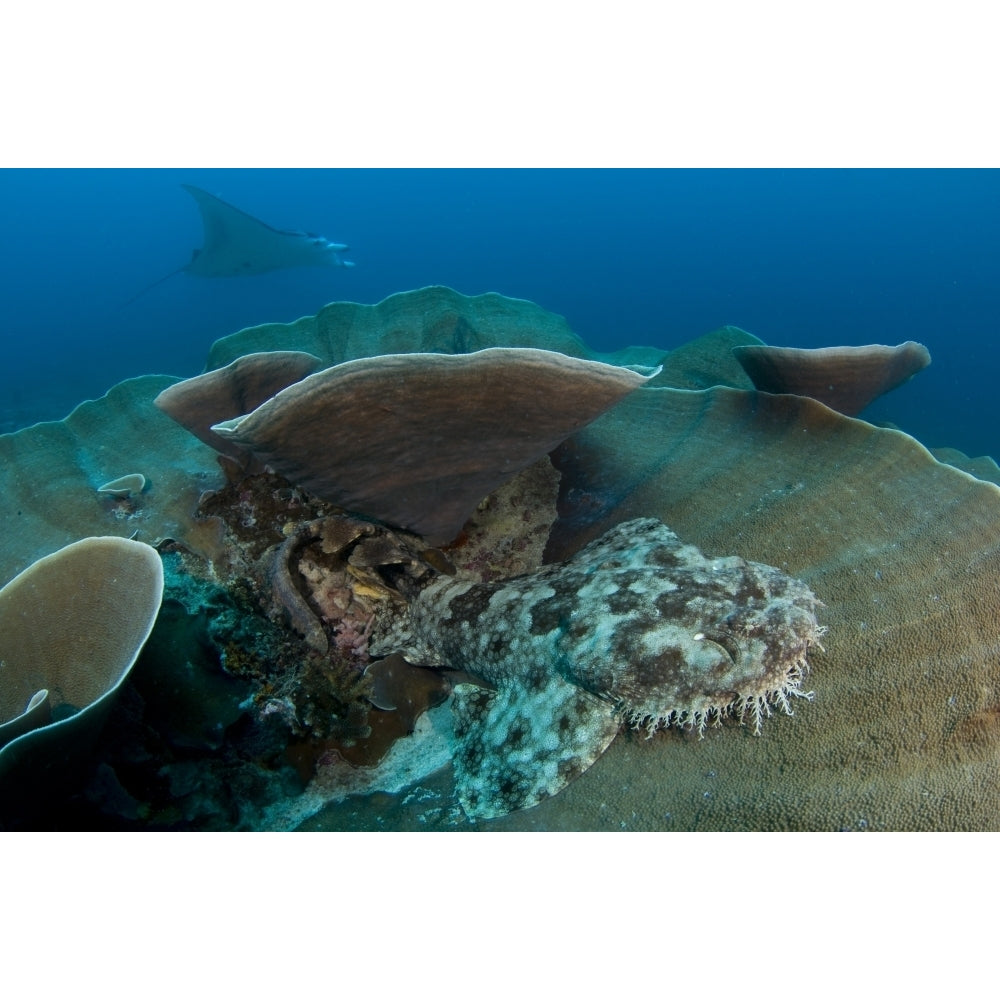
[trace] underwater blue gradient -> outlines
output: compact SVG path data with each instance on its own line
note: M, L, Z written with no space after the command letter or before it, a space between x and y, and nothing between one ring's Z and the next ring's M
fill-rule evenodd
M338 299L373 303L392 293L442 283L469 295L489 291L530 299L563 316L597 350L642 343L671 348L724 324L738 325L774 345L807 347L919 340L930 348L933 365L864 413L871 420L891 420L930 446L951 445L972 454L1000 454L994 398L1000 375L997 323L1000 315L1000 172L968 170L162 170L7 170L0 173L0 256L2 260L3 363L0 369L0 431L40 419L59 419L79 400L99 396L118 380L149 372L189 376L201 370L211 341L248 325L296 319ZM203 279L179 273L124 308L137 291L187 261L201 242L200 214L180 183L195 183L277 228L304 229L350 245L355 269L298 269L249 278Z

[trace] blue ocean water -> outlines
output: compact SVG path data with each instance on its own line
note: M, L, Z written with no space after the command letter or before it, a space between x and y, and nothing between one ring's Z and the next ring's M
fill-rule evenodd
M996 326L1000 308L1000 172L968 170L162 170L8 170L0 174L0 256L2 262L3 365L0 369L0 431L42 419L59 419L81 399L97 397L123 378L151 372L189 376L201 370L211 341L248 325L295 319L337 299L373 303L393 293L430 284L446 284L468 295L490 291L528 299L565 316L574 330L599 351L640 343L672 348L724 324L738 325L771 344L804 347L918 340L929 346L933 366L865 411L867 419L893 421L929 446L951 445L971 454L1000 454L994 410L1000 365ZM123 307L139 290L185 262L202 242L201 217L181 183L197 184L275 227L308 230L350 245L355 269L297 269L244 278L205 279L179 273Z

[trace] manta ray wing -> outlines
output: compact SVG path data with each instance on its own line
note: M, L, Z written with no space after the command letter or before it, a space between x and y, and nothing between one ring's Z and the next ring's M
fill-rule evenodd
M204 244L182 270L202 277L224 277L259 274L288 267L309 266L352 266L339 255L349 248L342 244L335 244L318 235L294 231L276 229L198 187L184 183L183 188L194 198L201 213L204 231Z

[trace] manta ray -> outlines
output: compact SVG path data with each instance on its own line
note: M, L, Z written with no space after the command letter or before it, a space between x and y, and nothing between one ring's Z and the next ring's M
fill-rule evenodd
M353 262L344 259L342 254L349 250L348 245L332 242L317 234L291 230L276 229L196 186L183 184L183 188L195 199L202 217L204 235L202 248L194 250L190 261L154 282L128 300L127 305L177 273L183 272L209 278L254 275L285 268L304 266L337 267L354 267Z

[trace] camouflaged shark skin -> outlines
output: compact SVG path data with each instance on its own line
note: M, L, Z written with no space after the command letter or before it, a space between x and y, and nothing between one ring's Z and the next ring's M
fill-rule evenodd
M590 766L611 742L623 721L650 731L671 724L701 731L728 715L750 721L758 734L762 720L777 705L790 714L789 696L812 698L801 689L807 653L823 633L813 613L820 603L805 584L772 567L735 557L707 558L656 519L644 518L620 524L564 562L530 574L486 584L440 578L423 590L411 606L409 618L375 640L374 651L398 650L420 663L448 665L480 677L486 686L459 684L455 691L455 776L460 801L470 818L491 818L530 806L555 793Z

